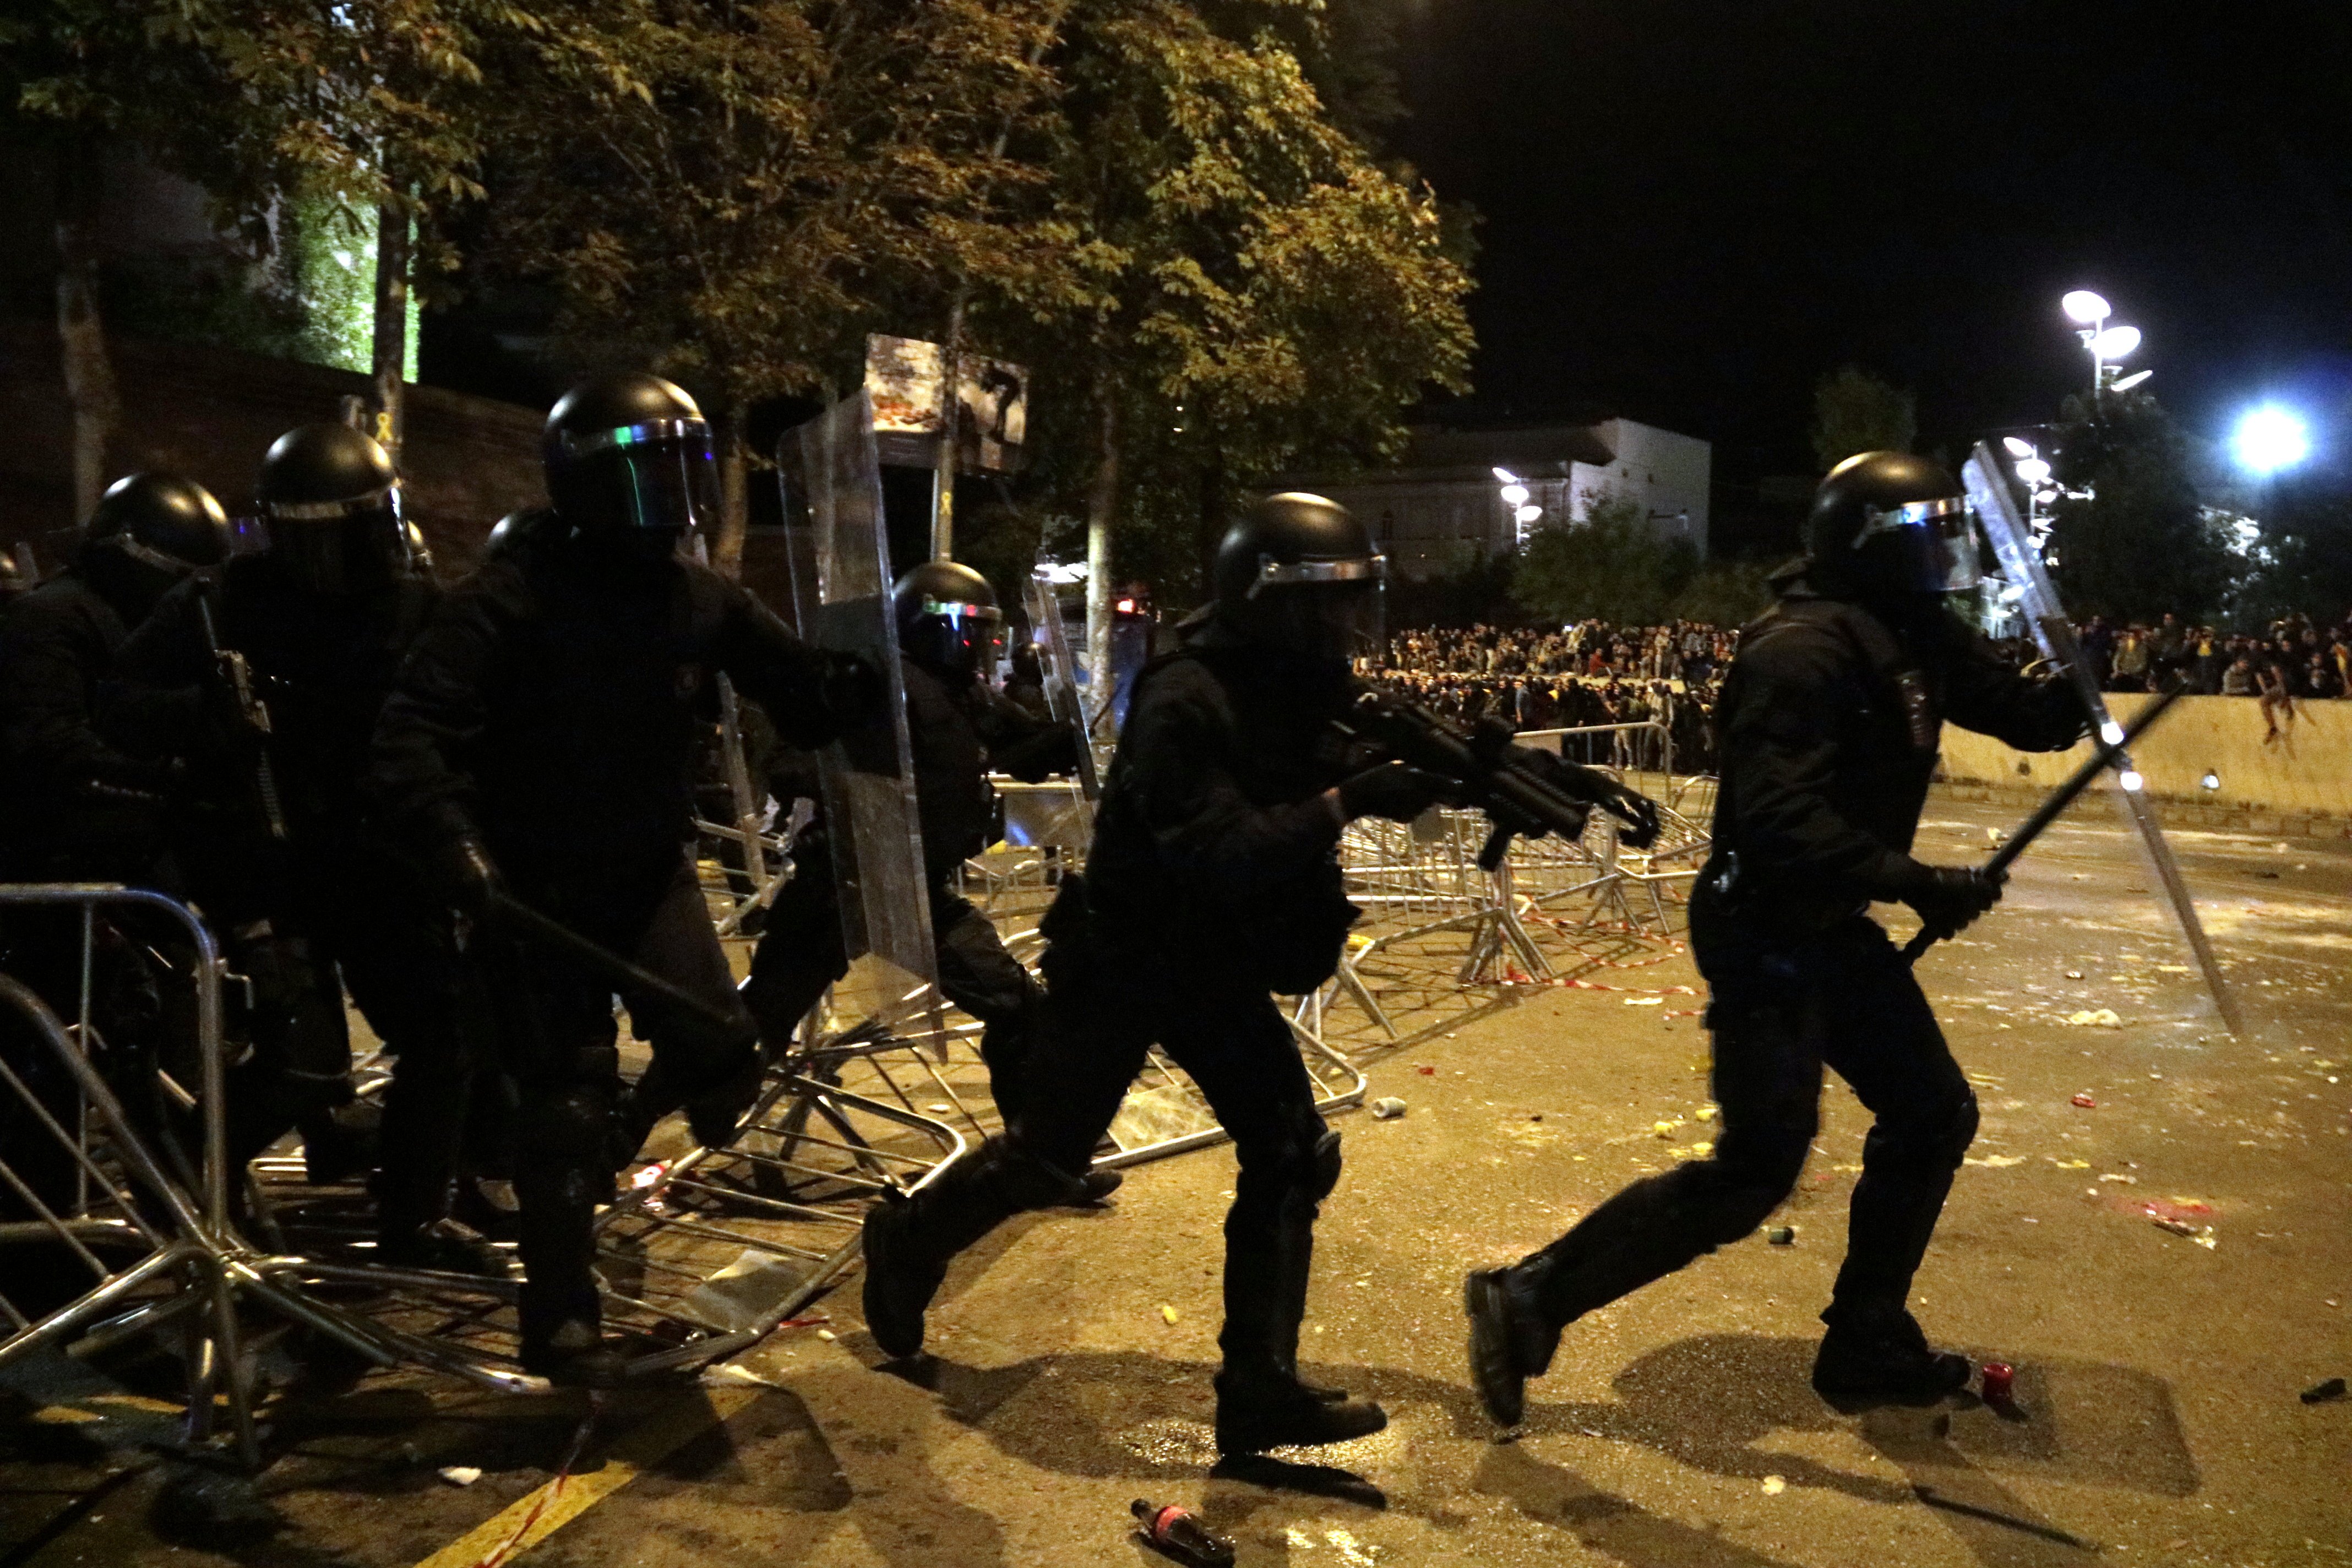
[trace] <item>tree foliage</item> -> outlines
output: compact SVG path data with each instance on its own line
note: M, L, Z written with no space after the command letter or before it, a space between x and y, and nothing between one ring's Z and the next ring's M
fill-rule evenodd
M1569 622L1597 618L1624 625L1655 625L1674 617L1677 597L1699 574L1699 557L1690 542L1664 537L1653 526L1640 500L1619 491L1591 494L1585 522L1538 529L1522 551L1513 582L1514 598L1543 619Z
M1856 365L1849 364L1818 379L1814 391L1811 443L1824 474L1845 458L1862 452L1880 450L1908 451L1916 437L1916 396Z
M2153 622L2167 611L2187 617L2207 615L2219 606L2231 574L2228 545L2201 507L2185 442L2168 412L2150 395L2136 392L2103 394L2095 408L2074 397L2064 406L2053 469L2063 496L2053 508L2052 542L2057 587L2070 613Z

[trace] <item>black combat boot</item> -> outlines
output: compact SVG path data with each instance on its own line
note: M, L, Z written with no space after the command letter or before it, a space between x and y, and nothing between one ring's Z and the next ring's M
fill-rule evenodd
M1834 1305L1822 1315L1831 1325L1817 1355L1811 1381L1822 1399L1845 1415L1886 1405L1930 1406L1967 1385L1972 1370L1968 1357L1932 1350L1917 1322L1903 1309L1843 1311Z
M862 1298L867 1326L884 1353L896 1360L913 1356L922 1352L925 1314L954 1257L1016 1213L1069 1203L1083 1190L1081 1183L1002 1136L990 1139L980 1151L908 1198L892 1195L868 1211L864 1223L862 1243L866 1271Z
M1488 1415L1499 1426L1516 1426L1524 1418L1524 1382L1547 1371L1560 1339L1560 1330L1541 1313L1538 1294L1544 1274L1557 1265L1540 1255L1516 1267L1472 1272L1465 1282L1465 1308L1470 1321L1468 1354L1473 1383Z
M1339 1391L1315 1389L1269 1361L1235 1363L1231 1357L1214 1379L1216 1392L1215 1442L1221 1456L1238 1457L1286 1447L1327 1445L1352 1440L1381 1431L1388 1423L1384 1410L1373 1401L1350 1398Z
M608 1390L627 1381L626 1359L617 1347L604 1342L595 1317L567 1317L546 1324L526 1323L522 1336L520 1362L525 1371L560 1385Z

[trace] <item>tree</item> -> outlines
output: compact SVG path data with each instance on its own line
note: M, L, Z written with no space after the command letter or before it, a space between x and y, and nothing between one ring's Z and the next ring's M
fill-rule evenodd
M1815 384L1811 441L1824 474L1845 458L1861 452L1879 450L1908 451L1916 436L1916 396L1855 365L1849 364L1820 378Z
M1053 310L1066 294L1066 231L1051 222L1011 219L1003 200L1041 177L1018 158L996 152L1003 126L1033 107L1048 80L1032 61L1051 30L1052 8L1032 0L966 0L915 6L894 0L758 0L732 5L578 0L562 26L536 44L537 70L517 77L494 132L501 166L487 251L496 271L554 283L562 297L559 327L588 357L647 363L688 385L715 416L725 505L714 559L726 571L740 562L751 458L745 433L752 405L778 395L839 393L858 384L866 331L933 326L960 279L1035 310Z
M1108 654L1111 584L1142 576L1169 597L1190 595L1241 479L1305 459L1376 461L1402 445L1401 413L1431 384L1460 388L1472 341L1461 301L1470 284L1428 191L1379 166L1335 124L1282 32L1320 26L1309 0L1251 0L1211 8L1156 0L1077 0L1051 62L1059 80L1058 123L1045 150L1050 210L1070 226L1085 305L1052 321L1006 324L1031 363L1053 368L1033 411L1047 444L1071 455L1036 482L1088 518L1089 651L1098 668Z
M2053 470L2063 495L2053 509L2052 549L2056 585L2071 614L2154 621L2168 611L2188 619L2217 608L2231 574L2228 547L2200 505L2185 443L2169 416L2149 394L2136 392L2101 394L2095 406L2069 397L2063 412Z
M2273 479L2262 502L2261 532L2246 553L2248 569L2239 571L2224 602L2231 617L2242 629L2259 630L2287 616L2299 613L2322 625L2331 624L2352 607L2352 497L2339 474L2318 478Z
M1521 553L1513 582L1513 597L1540 618L1565 623L1597 618L1623 625L1655 625L1670 619L1678 595L1692 583L1700 566L1696 548L1685 540L1664 538L1652 525L1642 501L1618 491L1589 492L1587 521L1539 529Z

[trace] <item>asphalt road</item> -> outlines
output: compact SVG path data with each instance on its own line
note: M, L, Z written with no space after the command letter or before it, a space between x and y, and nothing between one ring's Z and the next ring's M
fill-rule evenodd
M1326 1209L1306 1344L1310 1376L1373 1394L1391 1413L1387 1432L1341 1448L1213 1470L1210 1437L1221 1211L1234 1172L1223 1149L1139 1168L1109 1209L1018 1221L960 1262L932 1319L933 1366L916 1379L879 1372L849 1289L699 1387L629 1395L593 1414L575 1397L495 1398L407 1375L295 1390L270 1410L274 1463L260 1485L288 1528L225 1553L167 1543L157 1532L169 1406L121 1376L47 1363L0 1394L0 1565L248 1563L259 1568L478 1568L512 1541L533 1568L654 1568L725 1561L889 1568L1145 1563L1126 1528L1130 1498L1186 1503L1236 1542L1244 1564L1619 1563L1626 1568L2337 1563L2352 1561L2352 1401L2305 1405L2297 1392L2352 1367L2352 845L2185 831L2173 836L2251 1022L2235 1040L2215 1020L2127 842L2096 806L2072 818L2022 862L2000 910L1920 966L1985 1112L1913 1304L1937 1340L2016 1366L2021 1420L1960 1399L1943 1411L1836 1416L1805 1385L1865 1121L1837 1086L1780 1247L1754 1237L1573 1327L1516 1441L1497 1442L1464 1384L1460 1276L1545 1242L1631 1177L1689 1155L1712 1126L1687 958L1650 944L1587 942L1600 963L1561 972L1610 990L1538 986L1412 1047L1366 1057L1375 1093L1409 1102L1402 1119L1345 1118L1347 1174ZM1976 858L2000 810L1936 802L1924 839L1930 858Z

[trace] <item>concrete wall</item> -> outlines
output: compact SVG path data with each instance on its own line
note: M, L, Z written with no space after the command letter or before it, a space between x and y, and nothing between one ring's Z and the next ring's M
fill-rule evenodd
M1626 495L1643 505L1654 526L1670 535L1686 538L1705 556L1708 546L1708 505L1711 489L1711 443L1620 417L1601 424L1597 430L1617 456L1608 466L1576 463L1570 480L1575 495L1571 516L1580 522L1587 517L1592 492L1612 491Z
M2269 742L2260 702L2244 698L2184 697L2133 752L2151 794L2168 799L2281 819L2319 817L2352 822L2352 700L2297 703L2295 721ZM1955 783L2040 789L2053 787L2092 754L2087 742L2066 753L2025 754L1948 723L1941 741L1944 777ZM2144 695L2115 694L2107 698L2113 713L2125 722L2154 699ZM2218 779L2218 787L2208 791L2201 782L2209 772Z

